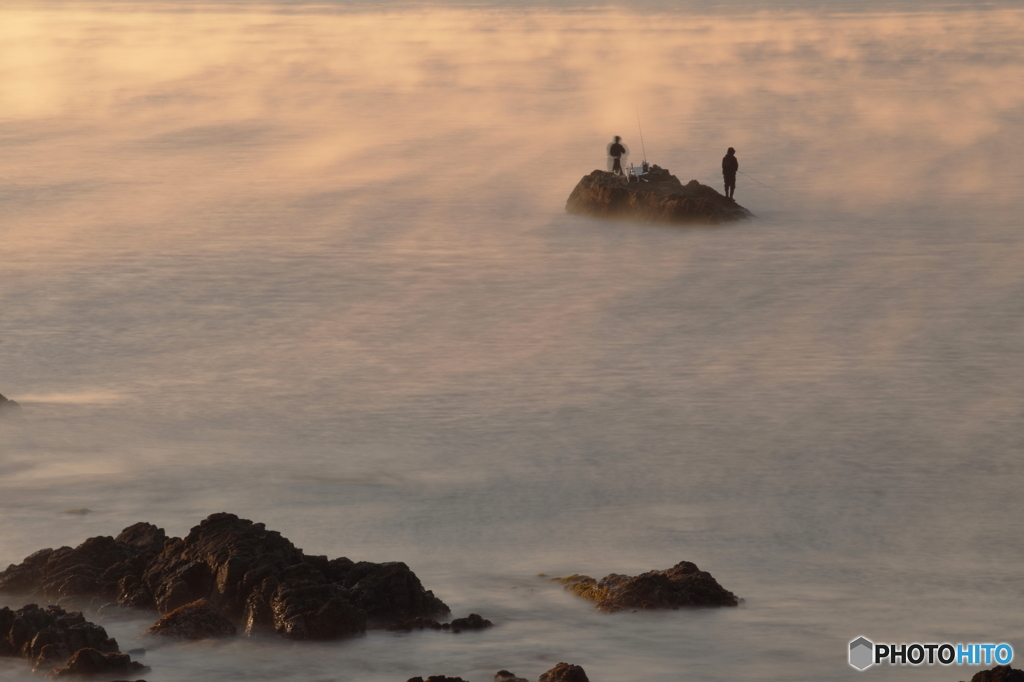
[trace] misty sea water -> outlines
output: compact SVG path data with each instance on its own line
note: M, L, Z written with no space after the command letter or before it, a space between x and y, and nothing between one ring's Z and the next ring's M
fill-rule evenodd
M952 5L910 2L823 6L819 3L623 4L17 2L0 6L0 393L22 404L21 414L0 420L0 566L147 520L180 537L210 513L225 511L268 524L308 553L405 563L460 617L476 611L497 625L481 633L379 632L328 644L255 639L163 645L145 653L149 682L204 680L392 682L439 673L484 682L503 667L532 680L562 660L583 666L593 682L696 680L966 680L985 666L849 667L847 642L1007 642L1024 656L1021 622L1024 455L1024 11L1011 3ZM736 199L758 217L735 225L681 227L595 220L564 213L564 201L580 177L605 164L605 144L622 134L636 164L642 158L721 190L720 157L733 145L741 164ZM540 575L636 573L690 560L746 601L735 609L602 614ZM126 651L153 616L103 621ZM21 661L0 660L0 679L36 679Z

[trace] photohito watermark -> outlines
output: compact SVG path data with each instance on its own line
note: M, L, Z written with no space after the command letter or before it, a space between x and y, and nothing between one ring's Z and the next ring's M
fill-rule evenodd
M887 644L874 643L864 637L859 637L849 642L849 665L861 671L873 665L886 663L890 665L920 665L924 664L959 665L1006 665L1013 660L1013 647L1005 643L966 644L936 643Z

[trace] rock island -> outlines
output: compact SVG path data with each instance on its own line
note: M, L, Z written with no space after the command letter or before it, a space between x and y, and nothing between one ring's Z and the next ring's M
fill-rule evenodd
M647 222L683 224L688 223L716 224L755 217L750 211L712 188L693 180L684 185L667 170L654 165L648 172L630 177L599 170L595 170L580 180L567 200L566 212L590 217L628 219Z

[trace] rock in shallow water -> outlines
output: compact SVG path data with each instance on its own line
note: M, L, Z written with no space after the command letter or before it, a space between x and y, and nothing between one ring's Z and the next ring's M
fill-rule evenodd
M220 612L206 599L201 599L178 608L162 617L146 631L147 635L193 640L225 638L234 637L237 632L236 626Z
M151 670L146 666L137 662L131 661L127 654L115 653L104 653L92 648L85 648L76 652L68 661L65 667L53 669L48 675L50 679L78 676L118 675L142 673Z
M577 595L595 602L597 609L606 612L614 612L629 609L642 610L687 607L707 607L738 606L738 600L734 594L724 589L709 573L699 570L695 564L683 561L668 570L647 572L637 576L611 574L598 581L583 574L554 579L564 584L568 590Z
M63 608L53 605L42 608L35 604L29 604L18 610L12 610L7 607L0 608L0 656L19 657L32 661L38 666L53 662L64 662L74 652L82 648L91 648L104 652L119 652L117 641L108 637L103 627L87 621L80 612L67 612Z
M389 631L401 631L424 630L424 629L449 631L453 633L459 633L463 630L480 630L492 627L494 623L472 612L468 617L455 619L448 623L441 623L434 619L418 617L395 622L385 627Z
M448 607L423 586L408 566L400 562L373 563L306 555L278 532L231 514L214 514L195 526L185 538L167 538L163 530L147 523L134 524L115 537L92 537L77 548L44 549L0 573L0 591L30 593L57 598L97 598L113 600L125 607L154 608L164 614L204 598L234 623L242 623L247 634L264 628L293 639L332 639L361 632L369 625L384 625L395 620L449 613Z
M624 177L597 169L581 179L568 198L566 205L567 212L590 217L628 219L649 222L684 224L689 223L715 224L755 217L750 211L713 189L694 180L684 185L666 170L658 168L660 172L652 173L647 181L628 182Z
M590 682L582 666L561 662L540 676L539 682ZM434 675L426 678L420 677L411 678L406 682L469 682L460 677L450 677L442 675ZM497 672L493 677L494 682L528 682L526 678L521 678L509 671L504 669Z

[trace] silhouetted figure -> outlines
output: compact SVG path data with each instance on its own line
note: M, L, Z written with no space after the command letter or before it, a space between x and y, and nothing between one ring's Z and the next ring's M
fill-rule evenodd
M732 198L735 192L736 180L736 176L739 166L738 161L735 155L735 148L729 147L726 155L722 160L722 171L724 179L725 191L726 197Z
M614 142L610 144L607 150L608 156L613 159L612 172L620 175L624 174L621 164L622 157L627 154L626 148L620 143L621 137L615 135Z

